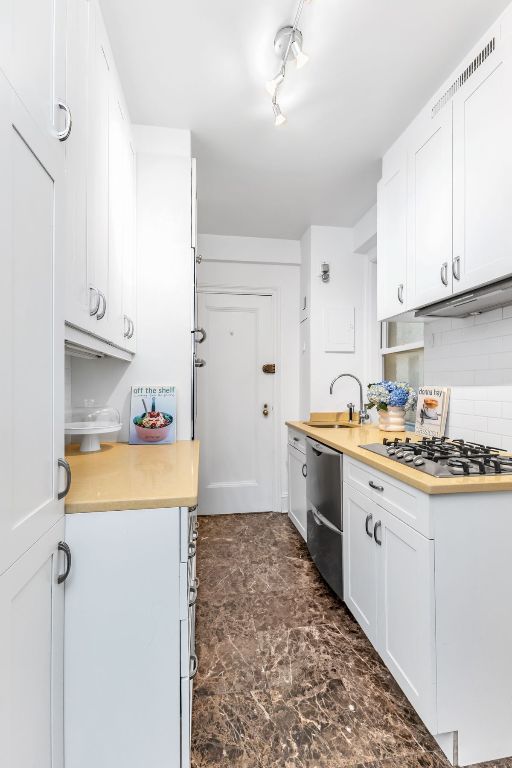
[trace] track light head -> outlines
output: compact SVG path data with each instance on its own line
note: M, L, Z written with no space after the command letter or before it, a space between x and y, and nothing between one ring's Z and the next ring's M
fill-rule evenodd
M285 123L286 123L287 118L281 111L279 104L277 102L273 102L272 104L275 120L274 118L274 123L277 128Z
M296 40L294 40L291 46L291 51L296 61L297 68L299 69L303 67L309 60L309 56L303 52L301 44Z
M268 93L273 97L274 97L276 93L278 88L284 80L285 76L285 69L284 64L279 73L271 80L266 83L265 87Z

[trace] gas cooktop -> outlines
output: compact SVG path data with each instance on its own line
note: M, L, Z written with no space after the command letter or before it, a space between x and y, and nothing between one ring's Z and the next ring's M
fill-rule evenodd
M451 440L443 438L424 438L419 441L413 441L410 437L404 440L394 439L384 439L382 444L378 443L360 446L365 449L386 457L391 460L418 470L434 477L445 478L481 475L498 475L504 473L512 473L512 456L507 456L501 449L461 440Z

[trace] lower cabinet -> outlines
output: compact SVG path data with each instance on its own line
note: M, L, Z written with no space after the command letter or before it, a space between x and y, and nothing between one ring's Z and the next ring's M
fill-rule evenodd
M297 437L297 444L288 444L288 507L290 520L291 520L305 541L307 537L307 512L306 489L306 472L307 474L305 449L301 451L301 444ZM293 440L293 436L289 439Z
M6 571L0 577L0 727L0 765L15 768L63 768L63 650L64 628L64 584L57 581L65 566L59 553L59 543L64 539L64 521L61 519Z
M197 532L192 514L185 508L84 513L68 515L66 522L67 539L73 551L74 567L66 587L65 654L65 768L110 768L121 765L125 768L139 768L143 765L188 768L190 761L191 680L197 669L193 645L194 604L197 594L194 563Z
M433 733L437 733L436 698L435 598L434 559L434 541L425 537L403 522L372 499L345 483L344 488L344 560L345 602L359 623L426 725Z

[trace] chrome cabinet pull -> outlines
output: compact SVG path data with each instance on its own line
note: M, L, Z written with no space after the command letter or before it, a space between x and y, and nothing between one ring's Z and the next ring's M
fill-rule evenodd
M375 524L373 533L374 539L375 541L378 546L382 546L382 539L377 538L377 531L381 529L382 525L381 521L379 521Z
M199 344L203 343L206 339L207 338L207 334L204 328L197 328L193 329L192 334L201 334L201 338L195 338L195 341Z
M130 339L133 337L134 333L134 323L132 319L130 317L129 320L129 330L127 338Z
M307 478L307 464L303 464L302 467L302 474L304 478Z
M373 516L371 513L367 515L365 523L366 534L371 538L373 537L373 533L369 528L369 524L372 522Z
M196 604L198 595L198 589L196 585L192 584L189 588L189 604L188 602L189 607L193 607Z
M441 267L440 274L441 280L444 286L448 286L448 262L444 262Z
M105 295L102 291L98 290L99 297L103 304L103 307L100 313L96 314L96 319L99 320L103 319L106 313L107 305L107 303Z
M58 466L64 469L66 473L66 484L64 490L58 493L57 498L59 501L66 497L70 489L72 480L70 464L64 459L60 458L58 460Z
M198 659L196 654L192 654L190 657L190 666L189 679L192 680L196 677L198 669Z
M64 552L66 559L66 567L64 573L59 575L57 579L57 582L59 585L65 582L69 575L71 568L72 560L71 551L69 546L66 542L62 541L58 545L58 550Z
M131 325L130 326L131 322L127 315L124 315L124 328L125 328L123 336L127 339L129 338L130 329Z
M190 542L188 548L188 557L189 559L193 559L195 557L197 548L195 542Z
M404 290L404 286L405 285L401 284L398 286L397 295L399 303L403 304L404 302L404 295L403 297Z
M101 299L99 291L94 287L90 285L89 292L90 290L89 299L89 312L90 316L95 316L98 312L100 307ZM91 307L91 292L95 294L96 300L95 306Z
M369 481L369 485L371 488L380 492L382 492L384 491L384 487L382 486L380 486L374 483L374 481Z
M194 360L194 366L197 368L201 368L206 366L206 362L204 359L198 358Z
M65 112L66 117L65 126L62 131L57 131L56 135L59 141L63 142L67 140L71 134L72 126L72 117L71 112L67 104L63 103L65 102L58 101L57 105L59 109Z
M453 260L452 265L452 271L454 279L458 281L460 281L461 275L460 269L461 265L461 258L462 257L458 256Z

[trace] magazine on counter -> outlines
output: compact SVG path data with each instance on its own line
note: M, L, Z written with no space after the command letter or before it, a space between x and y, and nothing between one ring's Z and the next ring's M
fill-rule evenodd
M176 390L174 386L164 385L154 386L132 386L131 401L129 443L139 445L168 444L176 442Z
M418 435L429 437L440 437L444 436L445 432L450 394L450 389L446 387L430 386L421 386L418 390L418 398L416 416L415 430Z

